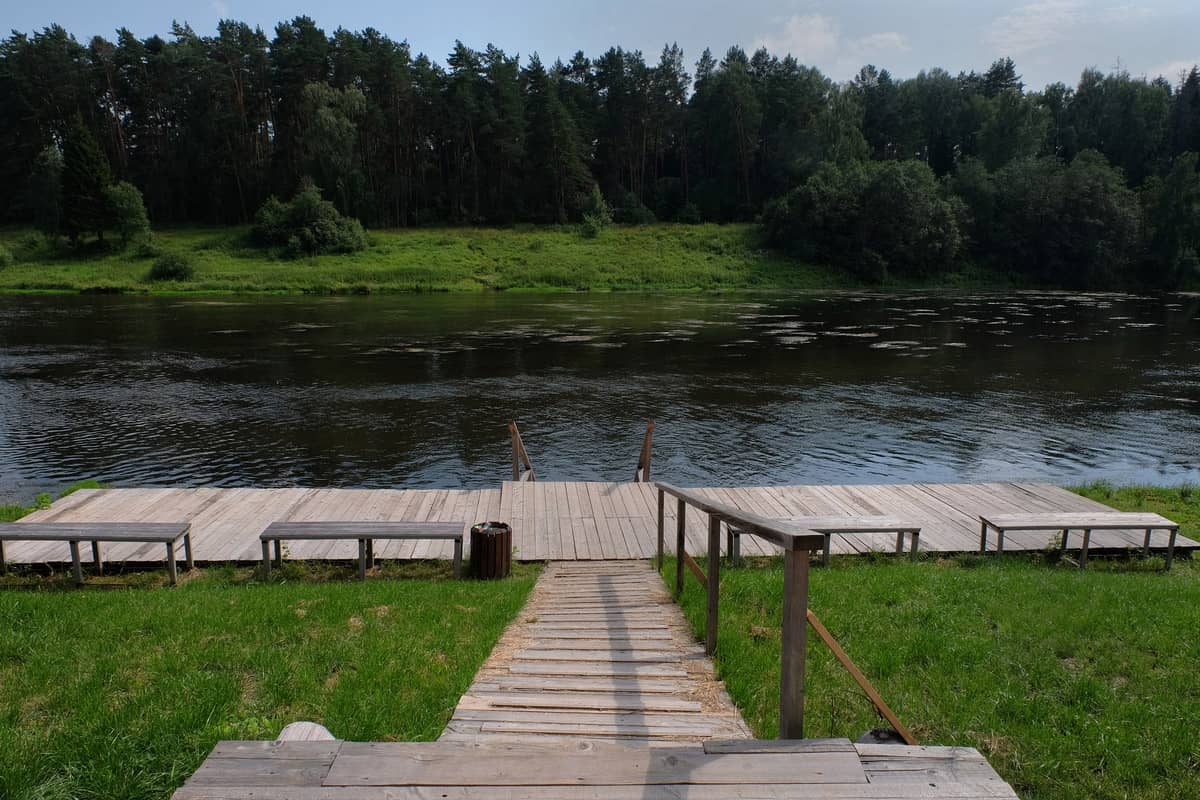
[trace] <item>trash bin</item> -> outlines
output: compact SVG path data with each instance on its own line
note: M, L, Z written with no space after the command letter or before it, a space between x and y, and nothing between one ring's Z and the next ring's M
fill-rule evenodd
M470 574L472 578L488 580L507 577L511 570L512 536L511 527L504 522L482 522L473 526L470 532Z

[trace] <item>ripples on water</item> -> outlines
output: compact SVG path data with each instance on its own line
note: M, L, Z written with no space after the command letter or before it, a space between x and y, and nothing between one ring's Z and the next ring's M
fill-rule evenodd
M621 481L631 477L646 418L658 420L654 473L685 484L941 481L1025 478L1070 482L1097 479L1178 482L1200 478L1194 459L1200 380L1196 297L1050 294L959 296L839 294L805 298L767 296L493 295L212 301L162 298L0 297L0 498L19 498L90 476L121 485L304 485L436 487L494 485L510 468L505 420L518 418L540 478Z

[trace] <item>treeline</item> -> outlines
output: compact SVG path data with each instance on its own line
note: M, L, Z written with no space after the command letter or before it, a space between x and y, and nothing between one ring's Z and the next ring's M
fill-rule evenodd
M678 46L665 46L656 63L623 48L553 63L457 43L444 66L375 30L325 32L304 16L265 31L227 20L209 37L177 23L169 38L137 38L127 30L82 44L56 25L32 35L14 33L0 45L0 210L9 221L55 217L63 142L77 120L87 128L107 160L112 176L139 188L155 224L249 222L272 195L288 200L302 187L314 183L339 212L373 226L579 221L593 203L596 184L619 222L751 220L761 218L773 242L849 266L867 275L938 271L968 258L990 259L1060 283L1175 282L1194 268L1200 236L1200 182L1191 153L1200 152L1200 71L1194 69L1177 83L1085 70L1078 84L1027 92L1011 59L999 60L983 73L932 69L902 80L870 65L843 85L792 58L732 48L719 61L707 50L690 66Z

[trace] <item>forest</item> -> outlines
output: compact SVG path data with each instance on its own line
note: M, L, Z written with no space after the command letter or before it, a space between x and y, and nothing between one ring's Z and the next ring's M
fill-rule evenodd
M354 219L371 228L448 225L576 224L603 205L617 224L757 221L770 245L810 261L844 266L869 279L934 275L967 261L996 265L1045 283L1068 286L1183 286L1200 274L1200 70L1150 79L1087 67L1074 86L1025 87L1012 59L1000 59L981 72L932 68L903 79L871 64L842 84L792 57L732 47L720 59L707 49L691 64L677 45L665 45L656 61L618 46L592 58L579 51L566 63L458 43L442 62L374 29L326 31L304 15L277 25L273 33L228 19L207 36L177 22L168 37L138 38L126 29L82 43L58 25L6 38L0 53L0 222L37 226L70 248L86 233L128 223L123 240L147 225L259 223L265 243L289 214L314 213L334 240L353 250L366 242Z

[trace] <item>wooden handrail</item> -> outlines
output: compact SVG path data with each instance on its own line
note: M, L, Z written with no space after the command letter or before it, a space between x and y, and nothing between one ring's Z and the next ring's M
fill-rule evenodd
M759 516L710 499L692 490L682 489L663 482L655 482L658 489L658 562L660 570L664 559L665 531L665 495L670 494L677 499L676 579L675 586L676 597L682 592L685 567L696 572L706 592L705 650L710 655L715 652L718 638L721 524L725 523L778 544L783 548L784 587L781 656L780 719L780 739L803 739L805 659L808 627L807 620L809 552L823 546L825 537L786 522ZM701 579L702 572L685 551L686 509L689 505L708 515L708 535L707 574Z
M509 422L508 427L512 443L512 481L536 481L536 476L515 420Z
M646 432L645 432L637 466L634 473L634 482L641 482L645 483L650 481L650 468L652 456L652 447L655 424L653 420L647 422Z
M671 494L677 501L675 597L682 595L686 569L693 573L706 592L706 618L705 647L708 654L715 653L718 633L720 565L720 530L722 523L768 540L782 547L784 575L779 736L783 739L803 739L805 660L809 624L866 694L879 713L888 720L908 744L917 744L915 739L808 606L808 582L809 552L825 547L824 535L783 520L767 518L713 500L695 491L657 481L657 561L660 572L664 562L665 534L665 496ZM686 551L686 510L689 505L709 516L707 575Z

